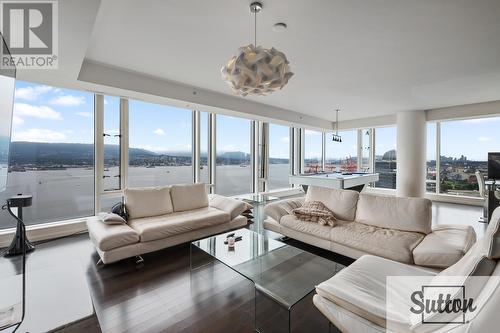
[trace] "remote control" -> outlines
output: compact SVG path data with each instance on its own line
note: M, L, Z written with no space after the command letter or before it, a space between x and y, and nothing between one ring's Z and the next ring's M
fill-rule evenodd
M233 237L235 236L235 233L231 233L227 235L226 238Z

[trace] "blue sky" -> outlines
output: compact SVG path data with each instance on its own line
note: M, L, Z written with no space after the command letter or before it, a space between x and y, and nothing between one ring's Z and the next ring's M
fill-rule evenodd
M13 122L12 141L57 142L93 143L93 93L63 89L17 81ZM189 151L191 147L191 111L183 109L131 100L129 108L130 136L130 146L156 151ZM463 154L472 160L486 160L488 151L500 151L500 117L444 122L441 127L442 144L441 153L446 156L459 157ZM220 115L217 119L217 148L218 152L231 151L250 152L250 120ZM344 141L340 144L331 142L331 134L327 136L327 158L343 158L356 155L356 131L340 132ZM270 124L270 157L287 158L289 149L288 127ZM119 125L119 98L107 96L105 100L105 131L112 134L117 132ZM376 129L376 154L381 155L386 151L396 148L396 128L390 127ZM321 152L321 133L306 129L306 158L320 157ZM428 159L434 159L435 149L435 124L428 123ZM202 134L202 151L206 153L206 131L207 115L203 113L201 118ZM106 138L106 143L116 143L118 139Z

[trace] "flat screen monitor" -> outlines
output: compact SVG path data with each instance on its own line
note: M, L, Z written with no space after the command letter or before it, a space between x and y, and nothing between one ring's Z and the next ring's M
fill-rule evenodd
M500 152L492 152L488 153L488 179L496 180L500 180Z
M16 72L15 67L5 66L1 66L9 60L11 56L1 34L0 35L0 99L0 192L4 191L7 185L7 181L9 158L9 152L11 137L11 133L13 110L15 87Z

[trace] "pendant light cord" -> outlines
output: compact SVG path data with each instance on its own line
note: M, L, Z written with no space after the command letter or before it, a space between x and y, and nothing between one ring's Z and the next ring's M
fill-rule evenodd
M257 11L255 11L254 14L254 45L256 49L257 46L257 41L256 43L257 37Z

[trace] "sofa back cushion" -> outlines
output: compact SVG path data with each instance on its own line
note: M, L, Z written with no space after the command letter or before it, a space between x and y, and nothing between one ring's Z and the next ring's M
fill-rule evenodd
M308 189L305 200L306 202L319 201L323 203L328 209L332 211L336 219L348 221L353 221L356 215L356 209L359 193L352 190L342 190L313 186L309 186Z
M208 206L208 195L206 189L206 185L202 183L193 184L171 185L171 195L173 206L175 212L191 210Z
M422 198L404 198L383 196L367 194L360 194L357 206L356 217L356 222L360 222L369 225L391 229L414 232L418 232L426 234L431 233L432 215L432 205L430 200Z
M487 254L488 258L493 259L500 259L500 207L497 207L493 212L493 213L484 236L486 244L485 245L487 248Z
M170 193L170 187L151 187L129 188L124 190L125 203L130 219L162 215L172 213L173 209Z

